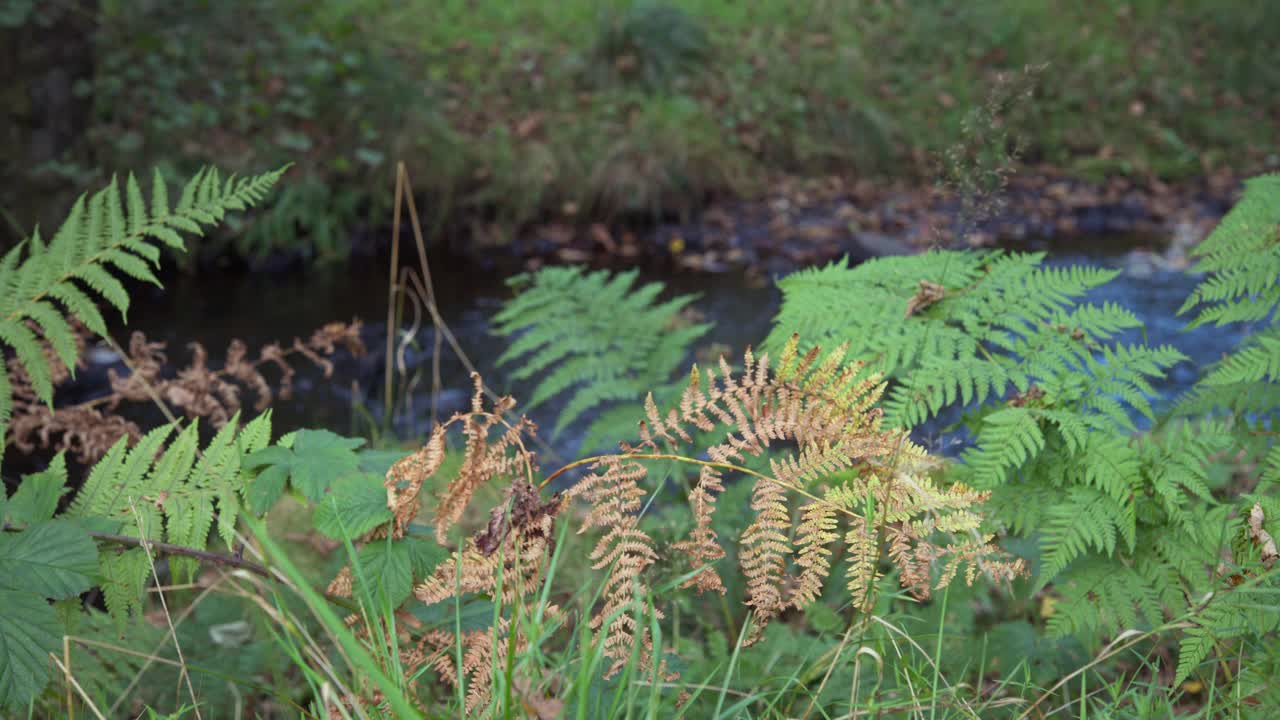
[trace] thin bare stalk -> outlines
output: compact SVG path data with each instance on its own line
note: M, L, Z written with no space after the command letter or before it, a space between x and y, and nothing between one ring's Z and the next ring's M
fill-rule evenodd
M404 193L405 170L403 162L398 162L397 167L391 243L391 254L388 278L388 300L384 378L384 408L390 411L393 391L392 360L394 349L394 334L397 324L396 309L397 277L399 273L399 244L402 200Z
M49 656L62 672L70 684L80 696L86 705L98 720L106 720L106 718L96 706L91 699L71 673L69 668L54 653L50 653Z
M184 655L176 632L176 628L167 605L167 601L163 593L158 593L163 613L167 623L180 666L179 676L181 681L185 682L192 705L196 720L202 720L198 701L191 682ZM153 551L144 539L143 546L154 580L157 585L161 584L155 564ZM144 525L136 506L131 506L136 520L140 528Z

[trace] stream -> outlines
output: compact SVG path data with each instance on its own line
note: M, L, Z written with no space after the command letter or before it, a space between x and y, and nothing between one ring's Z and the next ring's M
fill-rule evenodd
M388 267L382 258L356 257L342 265L323 266L304 271L269 273L204 271L194 276L169 278L168 289L137 297L128 328L168 343L171 363L186 362L188 341L202 342L216 364L231 339L239 337L249 345L251 356L262 345L277 339L287 345L295 335L305 337L326 322L359 318L365 322L364 339L371 352L363 358L339 357L331 381L301 360L293 398L273 405L277 433L301 427L322 427L350 435L369 435L370 424L358 422L357 397L375 416L380 412ZM1157 255L1133 250L1137 245L1106 237L1090 244L1072 240L1070 252L1044 244L1017 248L1049 250L1049 265L1095 264L1123 269L1120 277L1088 296L1093 302L1118 302L1133 311L1146 325L1145 337L1134 331L1120 341L1174 345L1192 360L1177 366L1159 387L1165 402L1193 384L1200 369L1234 347L1245 334L1244 329L1206 327L1187 334L1176 312L1198 278L1179 270L1160 267ZM513 385L494 363L505 341L489 332L489 320L509 294L502 271L476 268L475 263L453 257L431 257L435 290L444 319L488 383L499 391L527 397L530 385ZM643 278L666 282L669 293L696 293L695 307L715 326L704 341L725 344L736 352L765 338L781 298L772 282L761 283L744 273L668 273ZM409 411L401 413L395 434L401 438L424 437L430 426L430 371L433 330L426 316L405 356L405 369L422 371ZM470 395L467 369L446 347L441 366L443 389L438 398L442 417L466 407ZM548 428L559 409L554 400L533 412L533 419ZM561 456L573 456L575 448L557 443ZM128 334L117 330L117 338L124 343Z

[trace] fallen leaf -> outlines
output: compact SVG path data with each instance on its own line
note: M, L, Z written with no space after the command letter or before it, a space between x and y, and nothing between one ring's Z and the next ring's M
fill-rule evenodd
M593 223L590 228L590 234L593 240L602 246L610 253L616 252L617 248L617 244L613 239L607 228L602 223Z
M518 123L515 129L516 136L522 139L528 138L540 129L546 116L545 111L535 111L524 118Z

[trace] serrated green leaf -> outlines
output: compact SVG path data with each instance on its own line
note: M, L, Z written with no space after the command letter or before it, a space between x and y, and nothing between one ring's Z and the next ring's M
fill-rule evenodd
M245 498L249 509L254 515L261 516L267 513L278 500L283 493L287 482L289 471L287 465L273 465L257 475L248 485Z
M330 492L318 504L313 521L317 530L328 537L336 539L355 538L390 520L394 515L387 505L387 494L380 477L373 475L356 475L347 477L335 483Z
M64 453L58 453L45 471L25 476L15 493L8 500L0 517L6 525L28 526L47 521L52 518L61 497L66 491L66 469Z
M397 607L407 599L412 591L414 578L412 550L405 540L387 542L385 539L367 544L359 550L359 573L353 572L353 576L373 584L368 589L381 607Z
M360 471L378 475L385 476L394 463L408 455L408 451L397 449L386 450L382 449L366 449L358 452L358 467Z
M61 643L62 630L53 607L43 598L31 592L0 590L0 658L0 707L24 708L42 691L48 682L50 674L49 653L57 650Z
M252 453L244 459L245 468L253 468L268 465L286 467L293 489L314 501L319 501L335 480L358 471L359 457L354 450L366 442L359 438L346 438L326 430L301 430L294 435L292 448L281 447L287 437L282 439L275 446Z
M21 532L0 534L0 589L20 590L55 599L76 595L92 587L92 579L97 570L97 548L82 527L67 521L52 521L35 525Z

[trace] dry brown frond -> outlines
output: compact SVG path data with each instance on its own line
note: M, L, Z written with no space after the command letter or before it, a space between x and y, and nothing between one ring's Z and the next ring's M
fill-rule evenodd
M1269 571L1280 557L1275 539L1264 529L1265 517L1264 511L1260 503L1255 503L1250 512L1248 523L1249 535L1253 543L1260 551L1262 564Z
M81 462L89 463L101 458L122 436L135 440L141 437L141 430L135 423L115 414L106 414L94 407L77 407L51 410L41 402L24 407L12 417L9 428L9 442L21 452L30 453L46 448L64 450Z
M651 568L662 559L652 538L640 527L647 460L676 460L701 466L698 481L689 496L694 522L692 533L672 544L676 557L688 558L694 572L685 584L701 592L726 590L713 565L726 551L712 524L727 472L751 481L753 520L739 539L739 555L754 623L748 642L756 640L769 621L791 607L802 609L821 596L831 571L832 543L843 537L849 560L847 583L855 607L864 612L871 608L885 551L898 568L903 587L923 598L931 591L934 568L943 560L938 588L954 580L963 565L971 582L979 571L1003 579L1026 572L1020 561L1005 561L978 529L977 507L987 495L962 486L938 488L929 477L928 455L898 428L884 428L877 402L885 386L858 363L845 363L843 349L822 357L816 350L800 356L794 339L773 364L748 350L740 373L721 360L716 369L695 369L677 405L664 411L647 397L638 446L622 445L622 452L576 462L547 477L544 486L571 468L589 465L591 472L560 495L544 501L532 481L533 462L521 439L535 430L525 419L512 424L502 419L514 403L506 397L486 412L478 376L471 412L455 416L447 425L459 425L467 439L463 469L441 498L435 533L443 542L479 486L501 475L512 478L505 500L490 511L489 522L414 591L418 600L435 604L464 592L493 596L517 618L544 583L545 562L551 553L555 521L567 504L580 498L586 504L577 532L600 532L589 557L594 569L607 569L602 602L588 622L598 634L612 677L638 653L641 670L663 666L647 622ZM493 635L465 633L462 674L469 676L468 713L488 702ZM433 666L446 681L457 683L458 668L444 658L458 640L446 632L424 636L412 664ZM728 434L699 458L695 435L726 428ZM434 434L417 462L434 472L431 446L443 447L443 430ZM742 466L749 458L768 458L767 473ZM388 487L388 504L395 510L403 500ZM935 544L939 535L959 536L955 543ZM799 523L793 527L793 507L798 507ZM398 510L393 524L407 522ZM505 617L499 635L510 631Z
M262 412L273 400L272 384L261 371L268 363L280 369L277 396L289 398L294 371L287 359L291 353L300 353L318 363L327 376L333 368L329 359L339 344L358 356L365 352L359 338L361 324L355 320L351 323L332 323L321 328L306 343L295 339L292 350L284 351L275 343L262 348L258 361L248 361L248 348L241 340L231 340L222 368L210 368L208 351L198 343L189 344L192 361L170 378L166 343L149 341L143 333L132 333L126 354L133 371L124 377L112 369L107 372L111 393L80 404L52 409L37 401L20 366L14 362L8 368L15 403L10 429L11 441L24 452L44 449L69 450L76 459L87 464L95 462L121 437L140 437L138 427L117 413L122 403L152 403L152 390L169 406L190 417L204 417L220 428L242 407L241 392L243 385L257 396L253 408ZM46 346L54 386L70 381L70 372ZM82 355L89 332L79 325L75 326L77 347Z
M349 565L341 568L339 572L331 582L325 592L332 597L348 598L352 597L353 591L353 577L351 569Z
M418 499L423 483L435 474L445 459L446 430L444 426L437 426L426 444L416 452L398 460L388 470L384 483L387 493L387 505L394 515L391 531L392 537L402 537L408 525L419 513Z
M721 579L711 564L725 557L725 551L719 544L717 534L711 526L715 509L716 495L724 491L719 470L709 466L703 466L700 471L698 484L691 493L689 498L696 526L688 540L678 542L672 547L676 553L688 556L694 569L698 570L697 574L684 583L681 587L694 587L700 592L714 591L724 594L726 590Z
M647 669L652 659L652 641L648 629L640 623L638 608L643 602L638 594L648 588L640 575L659 558L651 538L638 527L640 502L646 493L638 484L647 472L643 465L619 456L606 456L593 465L593 473L566 492L566 499L583 498L591 505L579 529L579 534L598 527L606 531L590 554L594 569L611 568L605 583L605 604L590 620L591 627L598 630L608 619L603 645L605 656L615 660L604 676L610 677L623 667L631 657L635 643L641 643L641 669Z
M483 382L479 374L472 373L474 388L471 412L454 416L446 425L461 423L466 440L464 460L458 474L439 498L435 526L437 541L447 543L447 532L460 518L478 488L497 477L511 475L523 469L532 474L533 456L524 446L522 436L533 433L536 427L522 416L515 425L506 424L502 417L514 406L514 400L508 397L499 399L489 413L483 410L484 399ZM490 431L505 424L506 429L496 442L489 442Z
M754 520L744 532L741 539L740 562L747 584L747 597L745 604L752 608L755 621L752 634L746 639L746 644L752 644L769 621L786 607L783 586L786 579L786 559L792 552L788 537L791 521L786 502L786 491L780 484L761 480L754 488L751 507L756 513Z

